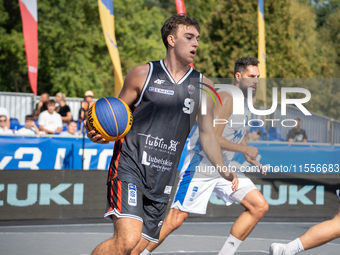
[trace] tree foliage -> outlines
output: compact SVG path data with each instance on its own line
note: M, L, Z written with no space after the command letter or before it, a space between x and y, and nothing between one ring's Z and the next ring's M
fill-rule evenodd
M38 0L38 30L39 50L38 93L45 91L52 93L63 92L68 96L82 96L85 90L92 89L97 97L112 95L114 90L113 67L105 42L98 11L98 2L91 0L74 1L58 0ZM265 20L266 56L267 78L313 78L340 77L340 0L284 0L268 1L264 0ZM198 19L201 26L200 46L194 62L194 67L209 77L233 77L234 61L243 56L257 56L258 42L257 13L257 1L249 0L185 0L188 15ZM164 21L176 12L175 0L122 0L114 2L115 24L116 36L124 78L133 66L164 58L166 53L161 40L160 30ZM18 1L0 0L0 91L31 92L27 76L27 66L23 40L21 19ZM333 82L323 84L322 93L318 91L320 83L310 84L310 89L319 101L311 106L314 111L340 119L340 114L335 110L330 110L339 106L337 102L339 97L340 87ZM268 97L271 97L271 84L267 90Z
M58 92L64 92L68 96L75 96L82 97L85 90L92 89L97 97L108 95L113 95L114 88L113 69L111 60L105 42L100 21L97 1L88 0L78 1L56 0L39 0L38 5L38 38L39 48L38 89L39 94L44 91L50 92L52 95ZM141 0L127 0L123 1L115 1L115 14L117 44L119 49L124 77L134 65L143 64L150 60L164 58L166 49L160 43L160 28L166 17L171 16L165 10L155 7L149 7ZM18 1L12 1L0 0L0 91L30 92L27 74L27 66L23 40L21 19Z

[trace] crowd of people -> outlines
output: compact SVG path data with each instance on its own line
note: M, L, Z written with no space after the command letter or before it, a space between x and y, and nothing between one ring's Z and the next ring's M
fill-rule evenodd
M89 108L93 103L93 92L89 90L84 93L84 100L81 104L81 107L79 111L79 116L76 121L72 115L70 107L66 103L66 98L65 94L60 92L55 95L55 100L51 99L49 93L42 93L39 101L36 105L34 112L30 115L25 115L25 125L18 129L10 129L10 117L7 109L3 107L0 107L0 135L19 135L23 136L46 135L57 135L70 137L74 136L78 136L82 134L83 126L83 121L86 117L87 112Z
M303 121L299 118L295 118L294 120L295 122L295 126L289 130L286 139L282 136L282 132L281 128L277 127L270 127L268 131L263 127L256 127L249 128L249 130L247 133L246 137L247 141L282 141L306 143L308 142L307 137L306 131L305 130L301 128L302 122Z
M32 115L26 115L24 127L17 130L10 129L10 117L7 109L3 107L0 107L0 135L11 135L15 134L20 135L34 135L51 134L65 136L76 136L82 134L83 126L83 121L89 108L91 107L94 101L93 100L94 95L92 91L89 90L84 93L84 99L81 103L77 121L73 118L70 107L66 103L66 98L65 94L60 92L55 95L55 100L51 99L49 93L42 93L39 101L36 105L36 107ZM297 125L288 132L288 142L307 142L307 138L306 131L301 128L302 119L296 118L295 120ZM248 130L246 137L246 141L256 141L265 140L262 135L262 131L258 128L253 130Z

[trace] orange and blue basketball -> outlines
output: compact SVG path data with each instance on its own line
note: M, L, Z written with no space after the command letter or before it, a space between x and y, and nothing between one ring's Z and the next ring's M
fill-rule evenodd
M133 117L131 111L129 107L125 102L118 98L112 97L103 97L93 103L88 112L87 119L87 126L89 131L93 130L103 138L109 141L115 141L120 139L126 135L129 131L132 125Z

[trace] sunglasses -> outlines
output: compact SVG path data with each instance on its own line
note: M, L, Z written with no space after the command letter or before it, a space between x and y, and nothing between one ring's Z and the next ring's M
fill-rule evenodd
M4 119L6 120L0 120L0 122L6 122L8 120Z

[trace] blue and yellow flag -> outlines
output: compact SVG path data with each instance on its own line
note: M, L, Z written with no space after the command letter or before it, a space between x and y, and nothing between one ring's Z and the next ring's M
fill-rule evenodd
M259 66L260 76L262 78L266 78L266 71L265 40L265 33L264 12L264 0L258 0L258 33L259 37L258 44L258 59L260 62ZM257 89L257 93L256 95L257 99L262 100L266 106L266 83L265 79L260 79Z
M106 43L113 63L114 68L115 90L115 95L117 98L123 85L123 79L119 54L118 50L115 36L114 17L113 4L113 0L98 0L100 18Z

